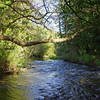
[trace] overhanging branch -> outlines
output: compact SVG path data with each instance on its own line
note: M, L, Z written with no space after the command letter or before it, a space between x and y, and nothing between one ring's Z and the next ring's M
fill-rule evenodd
M64 38L54 39L49 39L37 41L26 42L26 43L21 41L9 36L6 36L0 35L0 40L4 40L9 41L23 47L28 46L36 45L44 43L55 43L64 42L69 40L73 40L71 39L76 38L74 37L78 35L77 34L73 34L75 35L71 35L73 36L69 38L68 37Z

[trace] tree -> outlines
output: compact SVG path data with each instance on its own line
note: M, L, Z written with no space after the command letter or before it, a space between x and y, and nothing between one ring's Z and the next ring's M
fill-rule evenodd
M36 41L26 42L28 41L24 42L22 41L17 38L13 37L13 34L12 33L7 34L9 30L14 30L16 28L23 28L24 24L28 22L31 22L33 24L37 24L42 25L46 28L48 29L45 24L54 12L49 11L47 7L46 8L45 0L43 0L43 5L42 5L45 10L45 13L43 13L38 9L40 8L36 8L34 4L33 6L34 1L30 0L8 0L4 1L6 0L1 0L0 3L0 9L1 13L0 17L1 21L0 22L1 24L0 33L1 31L0 40L12 41L11 42L21 46L30 46L39 44L44 43L60 42L67 41L65 40L70 40L71 38L70 39L66 38L58 39L50 39L50 38L46 40ZM20 27L19 27L20 25L19 24L23 25ZM12 36L10 35L12 34Z
M75 42L71 42L74 43L72 44L77 46L81 49L84 49L86 52L91 53L95 53L100 51L100 49L99 45L98 45L100 41L99 42L100 36L100 28L99 30L100 24L100 1L98 0L87 0L89 1L85 0L60 0L60 13L62 20L62 26L64 31L66 35L72 35L76 32L78 32L78 37L73 40ZM84 31L81 31L82 30Z
M100 45L100 26L100 1L98 0L60 0L59 7L60 11L59 15L61 20L61 27L63 35L64 36L70 37L76 33L77 31L77 37L67 42L60 44L56 45L58 46L57 52L58 52L57 54L61 56L63 55L63 58L66 59L77 61L83 63L85 62L85 64L93 64L93 63L97 65L96 63L97 61L99 66L100 64ZM62 38L62 35L61 36Z

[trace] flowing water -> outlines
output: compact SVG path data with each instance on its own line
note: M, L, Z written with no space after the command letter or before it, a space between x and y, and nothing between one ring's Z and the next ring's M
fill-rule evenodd
M87 67L89 66L75 64L63 61L64 60L57 60L55 61L37 61L33 62L30 64L30 68L27 72L16 75L0 76L0 100L100 100L100 70L98 69Z

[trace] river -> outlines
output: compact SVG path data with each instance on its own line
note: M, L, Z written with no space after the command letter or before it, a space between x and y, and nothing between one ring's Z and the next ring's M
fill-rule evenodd
M38 61L31 62L30 67L28 70L28 72L22 73L15 75L0 76L0 100L100 100L100 70L95 68L86 66L63 61L64 60L46 61L42 61L36 60Z

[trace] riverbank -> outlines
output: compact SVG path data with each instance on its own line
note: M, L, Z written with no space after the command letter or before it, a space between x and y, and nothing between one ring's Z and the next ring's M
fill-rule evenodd
M84 63L77 61L69 59L64 59L64 61L69 61L67 62L75 63L81 65L85 65L89 67L98 68L96 69L100 68L100 66L95 65L97 64L91 63Z
M0 69L0 74L7 74L5 75L13 74L17 74L21 72L27 72L28 70L28 68L20 68L17 67L7 70Z
M51 60L59 60L59 59L73 63L80 64L81 65L85 65L91 67L100 68L100 64L97 64L95 60L90 62L86 62L83 58L83 62L78 59L73 58L69 58L62 56L55 56L53 57L34 57L31 59L35 60L33 59L38 60L46 61ZM98 61L99 63L99 58ZM77 57L76 56L76 58L77 58Z
M94 67L98 69L99 67L100 69L100 64L93 63L96 61L91 62L87 62L87 63L83 61L84 62L81 62L77 59L70 58L70 59L66 57L66 58L62 56L63 57L60 56L56 57L58 56L54 57L52 57L48 59L54 60L63 59L61 60L67 61L73 63L80 64L81 65L85 65L90 67Z
M63 57L59 56L55 56L53 57L32 57L30 61L31 63L31 61L40 60L44 61L55 60L59 60L59 59L69 62L77 64L84 65L95 68L98 68L96 69L100 68L100 65L95 64L94 61L90 63L90 62L87 63L83 61L84 62L81 62L77 59L70 59L72 58L68 59L67 57L65 58L62 56ZM30 65L28 64L27 66L23 68L24 67L20 68L22 67L14 67L10 69L5 69L7 70L3 69L0 69L0 73L3 74L9 74L7 75L12 74L18 74L20 72L27 72Z

